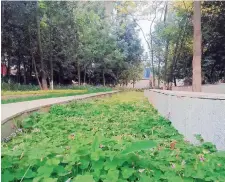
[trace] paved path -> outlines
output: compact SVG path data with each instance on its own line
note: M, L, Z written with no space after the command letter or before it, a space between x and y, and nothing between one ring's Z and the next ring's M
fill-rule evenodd
M69 102L73 100L76 100L88 98L101 95L105 95L111 93L115 93L119 91L112 91L110 92L104 92L94 93L82 95L72 96L62 97L43 99L35 100L31 101L19 102L15 103L3 104L1 106L1 122L2 124L6 122L8 120L25 112L36 110L42 107L49 106L55 104L65 103Z

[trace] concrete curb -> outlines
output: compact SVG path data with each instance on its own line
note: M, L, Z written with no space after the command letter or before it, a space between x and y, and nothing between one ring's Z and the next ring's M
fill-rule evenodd
M185 97L194 98L203 99L220 100L225 100L225 94L208 93L198 92L181 91L162 90L154 89L150 89L150 91L166 95L174 96Z

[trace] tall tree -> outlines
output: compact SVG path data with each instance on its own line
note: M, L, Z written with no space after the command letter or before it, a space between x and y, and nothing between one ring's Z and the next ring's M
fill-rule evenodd
M4 56L2 56L2 62L8 66L8 74L12 77L15 82L27 84L31 83L36 84L42 83L40 88L47 89L47 83L50 83L50 87L53 88L53 79L55 84L69 84L74 80L80 83L88 81L91 84L117 84L123 79L122 75L132 69L133 65L139 64L141 60L142 49L138 35L138 31L128 16L121 16L118 14L112 14L116 19L106 18L106 14L110 18L110 11L105 12L104 7L102 2L93 2L89 3L81 2L55 1L22 2L14 2L2 2L3 11L2 12L3 19L2 24L2 45ZM15 67L17 72L15 76L10 74L10 67ZM114 8L111 5L110 9Z
M43 57L42 44L41 37L40 26L40 22L39 7L38 8L39 4L38 2L37 4L36 16L37 26L37 32L38 48L39 54L41 65L41 74L42 88L43 90L47 90L48 88L47 84L47 80L46 80L47 78L45 68Z
M201 43L202 45L201 30L201 1L194 1L194 14L193 18L194 30L194 34L193 53L193 60L192 65L193 69L192 86L192 90L195 92L201 92L201 86L202 82L201 77L201 64L202 48Z

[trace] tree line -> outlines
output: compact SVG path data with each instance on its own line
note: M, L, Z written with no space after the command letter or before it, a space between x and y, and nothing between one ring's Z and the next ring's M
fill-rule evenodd
M222 1L205 1L201 2L181 1L173 2L154 1L150 2L132 2L136 5L125 2L120 5L121 12L125 14L129 14L140 29L146 42L148 49L148 64L151 68L151 71L153 75L152 83L153 87L160 87L160 81L163 81L166 87L171 88L172 84L176 86L179 79L183 79L187 85L193 85L192 82L207 83L215 83L220 80L225 81L225 52L224 48L225 30L225 3ZM150 25L149 30L146 34L139 23L140 20L148 20ZM198 76L197 80L192 78Z
M188 85L192 85L195 86L196 82L200 82L198 84L210 83L212 84L221 80L225 81L225 50L223 49L224 45L225 32L224 25L225 18L224 14L225 10L225 3L221 1L188 2L181 2L167 3L168 9L166 16L166 20L157 20L156 23L155 30L153 33L153 50L155 54L155 63L162 65L157 67L162 70L157 70L158 76L162 78L167 84L172 83L176 86L176 79L185 79ZM161 49L164 54L159 53ZM196 81L196 76L198 77Z
M128 15L120 14L115 8L112 14L108 14L103 2L84 2L62 1L4 1L1 3L2 13L2 22L1 26L2 34L2 64L6 65L7 70L3 81L8 82L12 81L23 84L37 84L43 89L53 88L53 84L71 84L72 80L80 85L82 83L107 85L105 84L127 84L131 79L134 83L139 79L142 71L143 49L138 34L137 26ZM16 70L15 76L10 73L12 69ZM113 7L117 4L113 3Z

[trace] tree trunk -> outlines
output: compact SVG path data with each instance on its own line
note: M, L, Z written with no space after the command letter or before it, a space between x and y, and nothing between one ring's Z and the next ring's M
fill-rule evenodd
M81 74L80 71L81 73L80 68L80 64L78 59L77 65L78 77L78 85L81 85Z
M168 60L169 46L169 40L167 40L166 43L166 48L164 58L165 65L164 76L163 80L164 78L164 87L166 87L167 79L167 64Z
M105 86L105 72L104 68L102 72L103 82L103 86Z
M180 71L178 70L177 69L177 63L180 57L180 53L183 51L181 51L185 42L187 31L186 31L188 24L188 19L186 19L185 24L183 28L182 33L181 32L177 41L176 47L178 43L179 44L178 48L175 48L175 54L173 59L174 59L172 64L173 66L172 65L171 76L170 74L171 78L176 76L174 74L175 71ZM180 44L179 42L180 36L181 38Z
M153 77L152 83L152 87L155 88L155 76L154 65L154 61L153 58L154 60L153 49L153 45L152 36L153 38L152 33L152 26L156 17L157 11L156 13L157 9L156 7L155 11L155 15L150 25L150 39L151 53L151 59L152 73L152 79Z
M36 62L33 55L32 50L31 53L32 57L32 61L34 68L35 72L35 76L37 80L39 86L42 91L42 86L40 81L38 75L36 64Z
M54 87L53 72L53 61L52 56L53 58L52 51L53 51L52 44L52 30L51 28L52 24L51 19L51 15L49 15L50 22L49 31L49 36L50 50L49 49L50 55L50 59L49 57L50 63L50 86L51 90L55 89L52 87Z
M201 40L202 42L201 35L201 1L194 1L194 14L193 18L194 26L194 37L193 54L193 60L192 65L193 69L192 80L192 91L197 92L201 92L201 53Z
M154 64L153 58L154 58L153 52L152 41L152 34L151 37L151 58L152 70L153 80L153 84L152 85L154 89L155 87L155 77Z
M217 66L217 63L215 62L212 67L210 73L210 81L211 83L215 83L214 75L213 75L215 67Z
M149 82L149 88L152 88L152 81L150 77Z
M61 67L60 67L58 75L58 79L59 85L61 82L61 74L60 76L61 71Z
M17 66L17 82L20 84L21 71L20 66L21 68L21 57L19 53L19 60Z
M175 47L174 52L174 57L173 55L172 63L170 71L169 81L172 82L173 82L173 77L175 69L174 70L175 66L178 53L179 43L179 42L181 38L181 32L179 32L178 38L177 38Z
M33 65L32 61L33 60L29 61L29 74L28 78L29 76L28 81L29 83L32 82L32 71ZM28 36L29 36L29 35L28 34Z
M177 63L180 57L180 55L181 51L179 50L182 50L184 42L185 42L186 34L186 29L187 23L186 23L183 35L181 41L180 45L177 52L178 52L175 60L174 67L174 71L175 71L177 67Z
M38 1L37 3L37 9L35 10L37 10L36 14L37 12L36 17L37 29L37 33L38 47L40 59L41 65L41 70L42 84L42 88L43 90L47 90L48 88L47 84L47 80L45 79L47 79L45 70L43 57L42 46L41 40L40 29L40 23L39 19L40 19L38 12Z
M50 60L50 68L51 72L50 77L50 87L52 91L54 89L53 76L53 67L52 60Z
M135 82L133 79L133 87L134 89Z
M165 7L164 20L164 25L166 22L166 20L168 7L167 1Z
M169 90L172 90L172 82L170 82L169 85Z
M166 89L167 75L167 63L169 48L169 41L167 38L166 43L166 48L164 57L165 67L163 79L164 79L164 89ZM167 15L168 5L166 1L165 11L164 16L164 26L166 26L166 21Z
M176 81L176 79L175 75L173 79L174 81L174 86L176 87L177 86Z
M86 66L84 69L84 78L83 79L85 85L86 82Z
M24 83L25 85L27 83L26 74L26 68L25 61L23 61L24 73L23 71Z
M119 78L118 80L119 76L118 72L117 70L116 74L115 87L117 85L119 81L118 82Z
M157 83L158 87L159 89L160 87L160 78L161 80L160 73L160 66L161 60L159 58L158 67L158 85Z
M224 66L224 79L222 80L224 84L225 82L225 63Z
M35 76L37 80L39 86L42 91L42 86L40 81L38 75L36 64L35 60L31 47L31 38L30 27L28 27L29 36L30 46L30 50L32 61L33 67L34 65Z
M50 86L51 90L55 89L52 87L54 87L53 78L53 65L52 54L52 50L51 35L51 28L50 31L50 51L49 49L50 53Z
M11 72L10 74L11 68L11 58L12 57L8 56L8 62L7 67L7 71L8 83L10 83L10 76Z

